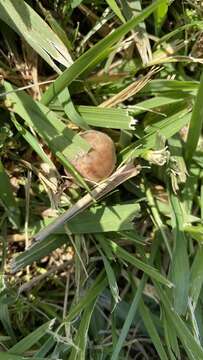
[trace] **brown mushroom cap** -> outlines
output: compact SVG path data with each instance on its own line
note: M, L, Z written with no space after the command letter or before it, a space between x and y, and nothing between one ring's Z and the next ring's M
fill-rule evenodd
M79 155L71 161L80 174L85 178L91 181L98 182L104 179L110 175L115 168L116 160L116 156L115 147L113 142L111 138L107 135L99 131L93 130L88 130L79 135L86 140L92 147L88 153L84 155Z

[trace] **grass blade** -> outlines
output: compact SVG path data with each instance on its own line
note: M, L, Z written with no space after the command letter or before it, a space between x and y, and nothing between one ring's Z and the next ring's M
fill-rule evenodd
M184 233L183 227L184 219L180 202L178 198L174 193L170 192L169 197L170 197L172 217L172 226L174 234L175 240L172 263L171 266L172 280L175 286L173 290L174 304L175 311L179 314L185 314L187 307L188 303L189 281L189 276L190 272L189 267L189 262L187 250L187 240Z
M159 285L156 284L156 289L159 295L161 301L164 307L164 309L168 317L169 317L175 328L179 338L184 346L184 347L188 354L189 358L189 359L196 360L202 360L203 358L203 350L200 345L196 342L194 336L190 332L188 328L184 322L181 318L173 309L172 305L169 301L168 298L164 292Z
M192 114L192 115L189 127L187 139L185 146L185 160L187 164L188 165L189 165L191 161L197 146L199 138L201 133L203 118L203 104L202 100L203 96L203 73L202 73L198 90L193 109Z
M106 0L107 3L112 10L115 14L121 21L123 23L125 23L126 22L124 17L123 16L121 11L115 0Z
M151 338L158 354L159 354L160 360L168 360L168 357L165 351L158 333L152 318L149 308L144 304L143 300L141 300L140 303L139 307L139 311L144 323L145 327Z
M157 132L166 139L170 138L172 136L180 130L184 126L188 123L191 115L184 110L182 110L174 115L173 115L155 123L155 124L148 129L148 133L142 138L131 144L122 151L121 150L120 155L121 159L126 161L128 159L137 157L145 153L146 149L156 148Z
M24 92L14 92L15 88L7 82L4 82L5 89L9 92L7 96L8 103L12 105L12 110L22 118L28 127L34 128L55 154L59 160L76 179L83 186L89 191L89 189L82 177L71 164L70 160L77 155L79 150L86 152L90 149L90 145L76 133L72 130L67 128L67 127L55 114L42 104L34 100Z
M52 251L61 246L66 242L67 242L67 236L53 235L54 236L50 236L47 238L42 242L36 243L35 246L34 246L27 250L22 253L15 258L13 258L11 266L12 266L12 271L15 272L24 267L28 265L33 263L36 259L36 261L47 255Z
M9 350L10 353L14 353L19 355L23 355L27 350L31 349L33 345L37 343L46 333L46 332L50 330L54 324L54 321L56 320L52 320L42 325L25 337L12 347Z
M9 178L5 170L1 161L0 162L0 182L1 186L0 197L0 201L4 208L7 214L9 219L11 222L15 227L19 227L19 210L13 194Z
M92 301L100 295L106 287L108 283L108 281L105 275L103 270L97 277L93 284L86 292L85 296L74 306L70 310L68 314L65 319L65 322L71 322L75 317L79 315L81 311L82 311L88 306L92 303Z
M32 148L45 163L49 164L52 169L55 169L55 166L51 160L48 156L44 151L36 137L33 135L24 127L18 122L14 114L11 114L11 119L13 122L15 126L18 131L24 138Z
M77 347L73 347L72 351L70 355L69 360L81 360L85 359L85 356L87 344L87 339L88 331L93 311L94 311L95 304L97 299L95 298L85 309L81 319L79 328L78 329L76 337L75 336L74 345ZM78 350L77 348L79 348L79 352Z
M123 203L125 204L121 204L112 206L96 206L91 208L78 215L74 218L69 220L66 225L66 227L70 234L90 234L108 232L115 232L129 230L133 230L133 221L136 216L139 216L139 211L140 209L139 204ZM50 224L52 220L50 218L46 218L34 227L34 233L36 233L46 226ZM55 231L55 233L65 233L64 227L62 227Z
M200 245L197 251L191 268L190 281L190 294L192 303L194 307L195 308L197 304L200 294L201 289L203 284L203 260L202 262L203 256L203 246L201 245Z
M114 242L110 240L106 239L105 239L109 244L113 252L116 256L133 265L144 272L145 273L152 278L153 278L159 282L169 287L173 287L173 284L169 281L161 274L154 268L151 266L138 259L134 256L129 253Z
M119 358L119 354L122 348L124 342L126 338L134 319L139 306L142 295L142 293L146 284L148 278L146 274L145 273L142 277L137 289L135 296L133 299L126 317L125 318L124 324L120 332L119 337L115 345L111 359L112 360L116 360ZM156 252L158 248L158 243L157 241L153 243L150 259L150 263L153 263Z
M1 360L30 360L30 357L26 357L13 354L6 353L4 352L0 352L0 356ZM35 356L31 358L33 359L31 360L46 360L44 359L46 358L36 357ZM47 360L51 360L51 358L49 357L47 358L46 359Z
M133 18L126 23L122 25L111 34L106 37L99 42L90 49L74 62L74 64L55 80L50 86L44 94L42 98L43 104L47 105L67 86L75 79L79 76L92 65L93 62L96 66L96 61L105 51L112 46L120 39L132 29L149 16L165 0L157 0L150 5L137 16L138 17Z
M54 62L55 60L67 67L72 63L72 60L67 49L63 43L47 24L25 1L21 0L8 0L0 2L0 18L5 22L15 31L26 40L33 49L35 49L44 60L58 72L60 71Z
M162 26L166 17L169 5L169 0L165 0L165 2L158 7L154 13L155 22L155 26L156 34L158 35L160 32Z

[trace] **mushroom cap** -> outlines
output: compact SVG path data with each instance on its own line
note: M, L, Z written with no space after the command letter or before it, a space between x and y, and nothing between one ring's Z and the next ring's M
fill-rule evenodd
M89 152L85 154L78 154L76 158L74 158L71 162L82 176L88 180L98 182L106 178L111 174L115 167L116 161L116 155L114 143L110 137L104 133L99 131L93 130L87 130L79 135L88 142L92 146Z

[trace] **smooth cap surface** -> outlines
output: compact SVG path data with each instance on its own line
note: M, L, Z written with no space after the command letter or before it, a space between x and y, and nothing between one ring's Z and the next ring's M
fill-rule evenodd
M106 178L111 174L115 167L116 161L116 155L114 143L110 137L104 133L99 131L93 130L88 130L79 135L86 140L92 147L88 153L84 155L79 155L71 161L80 174L85 178L91 181L98 182Z

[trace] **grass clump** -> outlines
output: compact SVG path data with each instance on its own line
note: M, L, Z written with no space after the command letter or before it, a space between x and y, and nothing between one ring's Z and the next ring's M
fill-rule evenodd
M203 277L202 254L203 229L202 220L203 209L202 84L202 10L200 2L187 0L183 2L162 0L150 1L83 1L8 0L0 2L0 30L1 34L0 69L1 78L0 89L0 214L1 231L0 322L0 360L46 359L81 360L155 359L168 360L182 359L203 360L203 338L202 287ZM92 130L103 132L111 138L116 150L116 168L108 178L98 183L85 178L74 165L75 160L92 151L91 145L80 132Z

